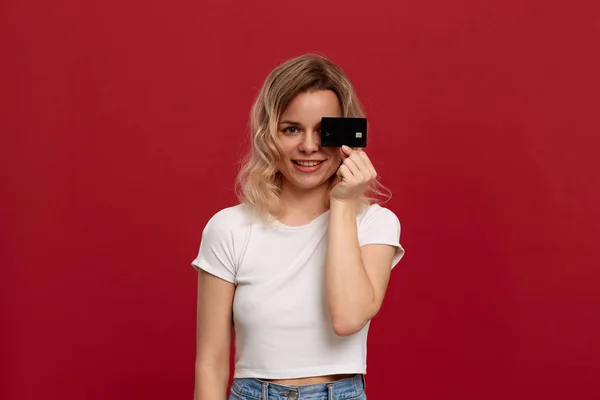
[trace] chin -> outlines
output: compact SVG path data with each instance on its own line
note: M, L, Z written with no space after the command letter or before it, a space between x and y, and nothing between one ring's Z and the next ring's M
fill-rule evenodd
M291 182L294 186L300 189L305 190L312 190L321 187L329 181L327 180L323 181L317 182L311 182L301 181Z
M332 174L329 174L318 177L310 178L302 177L298 178L296 175L295 179L290 180L291 184L296 187L305 190L311 190L319 188L330 183Z

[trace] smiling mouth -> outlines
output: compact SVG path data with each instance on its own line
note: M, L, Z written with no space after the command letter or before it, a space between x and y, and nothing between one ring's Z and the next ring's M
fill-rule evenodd
M314 161L304 161L292 160L293 163L300 166L307 167L311 167L316 166L324 162L326 160Z

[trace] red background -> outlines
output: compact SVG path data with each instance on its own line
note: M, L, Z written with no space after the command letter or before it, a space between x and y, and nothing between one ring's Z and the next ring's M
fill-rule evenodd
M600 259L597 253L600 197L599 128L600 15L594 2L445 0L349 2L213 1L138 2L109 0L101 2L3 0L0 13L1 62L0 333L0 397L4 399L183 399L192 397L195 342L195 273L189 263L195 257L204 223L219 209L234 203L232 185L246 132L250 105L268 71L283 60L308 51L321 52L342 66L353 81L372 122L371 157L395 197L388 205L401 217L406 257L395 271L383 309L373 324L370 337L368 387L370 399L600 399Z

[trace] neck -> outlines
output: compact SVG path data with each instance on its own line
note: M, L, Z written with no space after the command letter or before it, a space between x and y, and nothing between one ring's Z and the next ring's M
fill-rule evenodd
M283 223L293 225L301 225L309 222L325 212L329 209L329 198L330 184L327 182L316 188L309 190L304 190L288 184L285 180L282 179L280 195L280 205L275 217Z

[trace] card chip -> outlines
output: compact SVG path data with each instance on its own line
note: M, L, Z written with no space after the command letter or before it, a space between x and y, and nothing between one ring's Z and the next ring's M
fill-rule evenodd
M356 133L355 137L358 138L362 138L362 132L356 132Z

